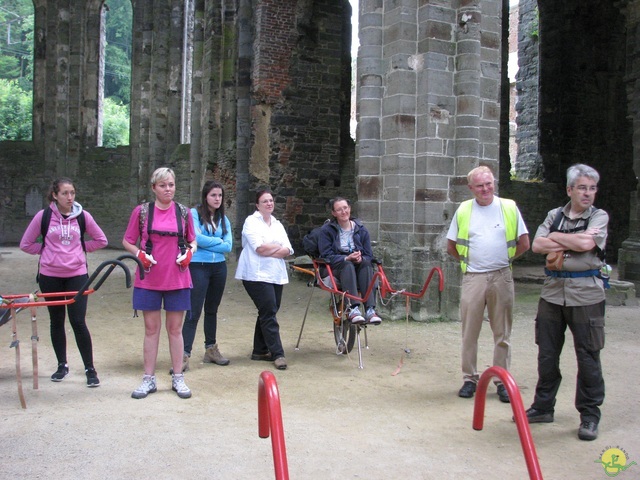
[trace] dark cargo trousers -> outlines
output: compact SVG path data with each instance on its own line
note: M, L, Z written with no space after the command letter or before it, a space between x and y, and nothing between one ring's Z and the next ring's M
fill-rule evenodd
M535 337L538 348L538 380L534 400L532 407L542 412L553 412L557 394L562 378L559 366L560 355L564 346L566 326L571 330L573 337L578 369L575 399L575 407L580 412L581 421L592 421L599 422L601 415L600 408L604 400L605 390L599 351L604 347L604 326L605 302L591 305L569 307L553 304L540 298L535 326Z

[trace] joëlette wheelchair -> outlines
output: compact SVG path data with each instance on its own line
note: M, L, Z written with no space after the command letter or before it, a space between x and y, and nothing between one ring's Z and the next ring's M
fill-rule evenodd
M37 307L60 306L65 306L75 302L82 296L86 296L96 292L116 267L121 267L124 272L126 288L130 288L132 284L130 271L124 262L125 259L131 259L137 263L140 277L144 279L144 267L138 258L129 254L124 254L115 259L102 262L88 278L85 283L78 291L45 293L37 292L26 294L3 295L0 304L0 326L11 321L11 332L12 340L9 348L15 348L16 378L19 398L22 408L26 408L26 402L22 386L22 379L20 357L20 342L18 338L17 323L17 315L21 310L29 309L31 314L32 337L33 390L38 390L38 359L37 348L39 339L38 335L36 313ZM102 272L106 267L106 272ZM98 278L101 272L102 276Z
M438 267L432 268L421 290L415 293L396 289L392 287L385 273L382 263L378 259L373 259L374 273L372 280L365 292L360 292L361 296L352 295L341 290L339 281L333 273L330 265L323 259L310 257L312 263L308 265L292 265L292 269L314 277L307 283L311 287L318 287L330 294L329 310L333 318L333 329L337 355L349 354L356 344L358 351L358 368L364 368L362 358L362 347L360 333L364 331L364 340L365 346L368 350L367 324L352 324L349 319L346 299L353 300L358 303L363 303L372 295L378 295L382 303L387 303L394 297L400 295L408 299L417 299L423 297L435 273L439 276L439 292L444 291L444 279L442 270ZM299 350L300 341L315 288L313 288L307 304L298 339L295 349Z

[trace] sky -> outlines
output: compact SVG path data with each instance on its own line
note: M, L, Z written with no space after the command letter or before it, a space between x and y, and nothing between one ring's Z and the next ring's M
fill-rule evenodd
M356 57L358 49L359 44L358 33L358 12L359 0L350 0L352 8L352 57Z

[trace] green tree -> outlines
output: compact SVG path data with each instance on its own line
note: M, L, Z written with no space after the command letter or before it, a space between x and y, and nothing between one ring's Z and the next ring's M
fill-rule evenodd
M115 97L124 104L130 104L131 62L132 28L132 7L131 0L109 0L106 16L105 88L104 97Z
M129 110L131 86L131 56L132 34L132 5L131 0L109 0L106 15L106 39L104 92L105 100L103 110L103 146L110 147L129 144Z
M112 148L121 145L129 145L129 106L116 102L111 98L106 98L104 102L103 113L103 146Z
M0 139L18 140L31 137L32 111L34 28L34 10L32 0L0 0L0 79L15 80L10 87L5 84L0 92L0 101L7 116L0 117ZM131 0L109 0L105 3L106 15L106 37L104 95L105 99L103 141L104 146L128 145L129 131L128 106L130 102L131 80L132 7ZM23 121L24 125L17 125L17 121Z
M130 59L125 51L112 45L107 45L106 50L106 65L104 89L104 95L125 104L130 104Z
M32 0L3 0L0 9L0 78L9 79L26 79L29 84L32 80L33 56L33 40L34 12Z
M25 92L18 84L17 80L0 79L0 141L9 140L31 140L32 102L32 97L31 92Z

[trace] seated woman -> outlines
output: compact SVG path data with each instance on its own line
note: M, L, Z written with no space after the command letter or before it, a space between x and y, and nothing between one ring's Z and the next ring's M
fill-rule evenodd
M334 218L323 226L318 241L320 256L329 263L334 274L340 282L342 290L351 295L358 296L360 291L363 296L367 291L374 275L372 263L373 255L369 232L360 220L351 217L351 206L349 200L341 197L336 197L330 201L331 210ZM375 291L373 291L365 301L365 316L362 315L359 304L349 300L349 318L352 324L381 324L381 318L375 313Z

